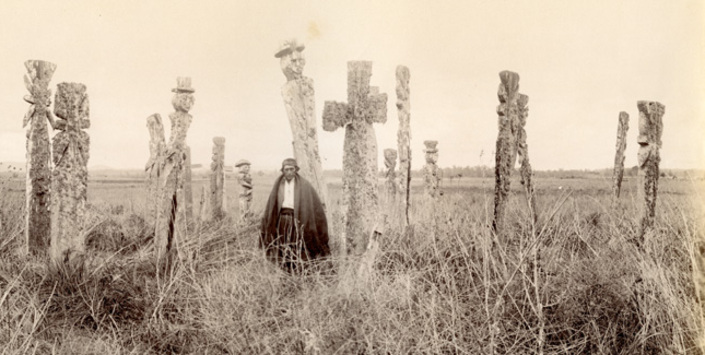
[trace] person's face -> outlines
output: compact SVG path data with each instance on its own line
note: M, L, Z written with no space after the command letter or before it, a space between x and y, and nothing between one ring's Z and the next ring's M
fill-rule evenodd
M293 166L289 165L285 165L283 168L283 173L286 180L289 181L294 178L296 172L296 168Z

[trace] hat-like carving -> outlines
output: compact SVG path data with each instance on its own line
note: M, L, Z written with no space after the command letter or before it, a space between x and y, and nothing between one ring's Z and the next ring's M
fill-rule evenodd
M196 90L191 87L191 78L189 77L177 77L177 88L172 89L172 92L179 93L191 93L196 92L194 91Z
M278 50L275 54L275 58L280 58L293 52L296 51L302 52L305 48L305 44L299 44L296 39L291 39L282 42Z
M248 160L244 159L240 159L235 165L235 167L239 167L245 165L251 165L251 164Z

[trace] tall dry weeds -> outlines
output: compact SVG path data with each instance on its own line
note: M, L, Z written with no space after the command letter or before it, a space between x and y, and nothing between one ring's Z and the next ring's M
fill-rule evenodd
M201 353L320 354L343 353L454 353L635 354L703 354L702 253L705 231L702 201L673 189L663 188L655 227L641 250L632 243L639 224L634 200L612 207L609 184L574 188L570 193L542 188L538 180L539 211L545 211L534 226L520 191L511 195L507 213L509 234L501 239L491 232L491 191L484 189L449 190L434 204L414 196L411 227L392 222L380 240L379 252L367 279L344 288L349 260L331 259L334 268L313 269L306 273L288 274L267 261L257 246L257 220L204 222L183 240L177 265L166 273L151 262L151 243L124 248L140 238L136 229L128 229L129 213L107 213L113 226L99 233L120 238L98 237L91 253L75 264L55 266L14 253L21 241L13 237L0 239L0 342L5 353ZM2 233L18 233L6 222Z

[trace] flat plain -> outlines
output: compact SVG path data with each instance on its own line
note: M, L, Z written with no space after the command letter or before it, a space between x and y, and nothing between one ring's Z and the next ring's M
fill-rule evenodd
M693 179L660 179L656 225L641 242L638 237L642 201L639 177L625 177L620 200L613 204L610 178L589 175L570 178L544 177L535 178L538 222L533 225L521 184L514 178L509 207L510 232L503 238L492 233L494 178L443 179L443 195L434 200L424 196L420 178L413 179L409 226L402 225L400 205L382 194L383 182L380 178L380 210L387 218L372 271L364 280L350 275L356 261L336 256L298 276L289 274L266 261L257 246L259 219L275 174L254 174L254 218L239 219L236 180L228 173L226 187L227 219L215 222L205 218L194 223L179 242L179 264L169 272L158 271L152 259L152 233L145 182L139 172L95 172L89 181L87 255L74 263L59 266L23 254L23 180L4 175L1 208L2 224L0 245L0 343L4 353L111 354L202 353L407 354L411 353L486 354L703 354L705 322L703 317L705 232L704 181ZM340 179L330 178L328 214L332 240L340 236L342 221ZM194 210L198 210L202 187L209 191L208 176L194 176Z

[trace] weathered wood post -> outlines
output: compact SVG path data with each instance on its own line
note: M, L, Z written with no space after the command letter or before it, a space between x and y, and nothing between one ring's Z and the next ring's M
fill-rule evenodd
M224 184L225 180L224 169L224 148L225 138L223 137L214 137L213 140L214 145L212 151L211 174L211 216L213 220L220 220L225 216L224 205L223 207L224 197Z
M402 205L404 212L406 226L409 222L410 188L411 174L411 158L410 141L411 137L410 130L410 91L409 87L410 73L408 68L400 65L396 69L396 93L397 99L396 104L398 111L399 122L398 137L399 171L399 182Z
M378 89L370 86L372 62L366 61L350 61L348 65L348 103L326 101L323 113L323 130L333 131L339 127L345 127L344 155L343 160L343 194L344 230L341 242L341 249L360 256L366 249L368 236L373 228L377 213L378 201L377 172L377 146L373 123L384 123L386 119L386 110L387 94L378 94Z
M639 145L638 158L638 164L644 176L644 194L645 201L640 231L640 240L643 244L646 232L653 227L655 218L655 211L658 188L661 140L663 128L662 118L665 111L665 106L659 102L651 101L638 101L637 105L639 112L639 135L637 140Z
M328 193L324 177L319 153L316 124L314 80L302 75L305 59L302 52L305 46L294 40L284 42L275 57L280 59L280 64L287 81L281 88L281 92L292 131L294 156L300 169L299 174L312 184L326 209Z
M208 207L209 201L208 203L209 198L206 187L205 185L202 185L201 194L199 199L198 220L199 223L208 219Z
M159 263L165 261L168 266L177 253L177 246L182 235L186 228L182 210L184 206L183 179L184 164L187 160L185 141L192 117L188 112L196 101L193 95L194 90L191 86L191 79L187 77L178 77L177 82L177 88L173 89L174 95L172 102L175 112L169 115L171 122L171 135L164 154L160 162L160 201L155 226L155 237L154 241L156 257Z
M24 63L28 73L24 77L25 86L30 93L23 98L31 105L23 121L23 127L30 125L27 131L26 156L26 186L25 245L25 251L30 254L39 255L47 253L49 247L51 219L49 210L51 185L50 152L50 141L47 121L53 124L54 120L49 108L50 104L51 90L47 88L56 68L55 64L49 62L36 60L29 60Z
M162 161L166 148L164 128L161 117L157 112L147 118L147 125L150 135L150 157L145 165L148 193L147 201L148 205L148 214L150 218L155 219L159 205L161 190L160 192L161 185L160 184Z
M396 179L396 171L395 171L397 156L397 151L394 149L384 149L385 167L386 171L385 176L386 177L385 181L387 200L391 202L395 202L397 194L398 186Z
M535 194L532 182L532 170L529 159L527 140L527 135L525 129L528 116L528 104L529 96L520 93L517 100L518 118L519 120L516 131L516 147L520 168L520 181L524 188L530 209L531 217L535 225L537 221L538 212L536 208ZM512 160L512 166L515 164Z
M627 132L629 128L629 114L623 111L619 113L616 149L616 153L614 161L613 178L613 185L612 189L613 193L613 201L619 200L624 172L625 149L627 144L626 139Z
M506 206L510 187L510 177L516 158L516 145L515 130L517 122L518 109L517 104L519 83L519 74L508 71L503 71L499 74L501 82L498 89L498 97L500 104L497 109L499 129L495 152L495 180L494 211L493 230L499 234L504 233L505 225Z
M193 218L193 193L192 188L191 149L189 145L185 144L184 146L185 156L185 161L183 165L183 199L182 208L180 208L181 213L183 213L186 227L190 229L194 221Z
M440 175L437 165L438 155L438 150L436 147L439 141L431 140L425 140L424 144L426 148L424 150L426 163L423 168L424 176L424 186L425 194L433 198L437 197L440 193L439 189Z
M252 198L252 191L253 187L252 182L252 178L249 172L251 163L248 160L242 159L236 163L235 167L239 169L237 179L240 186L239 201L239 210L241 221L252 215L250 209Z
M61 131L53 137L53 155L54 169L52 175L51 214L51 235L50 256L54 261L69 260L76 254L84 251L84 230L83 220L87 198L87 189L88 175L87 164L89 157L89 136L83 129L90 128L89 113L89 101L85 85L78 83L60 83L57 89L55 100L54 112L59 119L55 122L55 128Z

